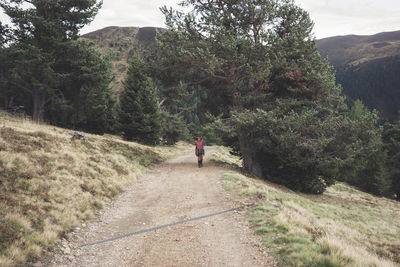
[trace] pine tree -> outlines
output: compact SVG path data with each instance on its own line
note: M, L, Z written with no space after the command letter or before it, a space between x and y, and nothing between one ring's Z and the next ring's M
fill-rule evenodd
M131 140L146 144L154 145L159 142L161 131L161 122L160 113L157 101L154 87L150 78L144 73L142 60L137 57L134 57L131 62L128 71L126 79L124 83L124 89L120 96L119 121L120 127L124 134L124 138L127 140Z
M180 116L176 114L172 114L166 111L162 111L162 138L165 144L169 145L173 145L175 144L180 140L188 140L189 133L187 128L183 120Z
M8 82L8 78L7 78L10 74L11 69L13 68L14 62L12 59L11 55L12 47L4 47L2 43L0 43L0 105L2 104L5 110L6 109L7 110L12 104L13 106L13 100L15 97L15 93L13 89L11 84Z
M395 124L387 124L383 135L384 145L386 150L388 154L388 158L387 163L391 180L392 182L391 187L391 191L396 195L396 199L400 201L400 120Z
M112 78L112 74L111 55L102 56L100 52L95 49L93 45L85 41L77 41L70 45L67 52L70 56L58 64L59 69L68 67L68 72L60 89L63 93L63 99L59 101L54 101L50 106L47 115L51 123L64 127L81 130L98 134L102 134L106 132L113 132L115 118L114 103L111 89L109 85Z
M16 49L14 54L15 64L11 75L7 78L7 82L12 84L19 90L24 92L26 97L29 97L32 103L32 115L34 120L39 121L44 121L45 108L47 104L57 99L62 99L62 93L59 88L68 69L57 69L57 63L70 55L64 54L72 40L76 40L80 29L94 18L102 4L97 4L97 0L85 0L81 1L69 0L37 0L33 1L23 0L0 0L0 6L11 19L14 25L13 30L13 38Z
M380 196L388 196L390 189L390 180L386 165L387 159L387 155L384 149L382 137L382 129L378 124L379 117L376 111L369 111L360 100L356 100L349 113L350 122L352 126L354 142L352 142L352 148L354 152L353 157L342 167L340 180L344 180L350 184L354 185L367 192Z
M352 151L348 146L352 140L349 121L342 114L346 108L341 92L341 88L336 86L332 68L320 57L311 34L313 25L307 12L298 7L290 0L234 0L223 1L187 0L182 5L192 7L194 12L186 14L163 8L169 30L159 35L158 78L170 86L173 81L184 83L189 86L198 85L207 92L208 99L204 106L216 116L220 115L229 132L235 132L225 139L231 141L229 145L239 149L244 161L244 167L252 173L283 184L300 191L312 193L322 193L328 185L333 183L343 163L352 158ZM236 141L232 142L232 136L236 136Z

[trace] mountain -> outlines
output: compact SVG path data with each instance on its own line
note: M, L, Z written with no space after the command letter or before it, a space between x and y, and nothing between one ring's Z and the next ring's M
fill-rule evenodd
M122 89L122 83L128 68L128 64L129 60L134 54L142 49L148 49L153 46L154 47L156 34L159 28L149 27L140 28L136 27L120 27L112 26L86 34L81 36L81 39L93 41L98 48L105 53L112 51L114 56L113 61L113 71L114 79L111 84L112 89L117 92Z
M400 31L386 32L370 36L360 36L354 35L330 37L323 39L317 41L317 47L320 52L322 57L327 57L336 70L337 82L343 86L344 93L354 99L360 99L370 108L374 108L378 110L383 118L393 121L398 119L398 113L400 106Z

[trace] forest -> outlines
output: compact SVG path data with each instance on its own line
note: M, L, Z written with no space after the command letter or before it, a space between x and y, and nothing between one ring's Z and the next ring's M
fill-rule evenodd
M113 80L111 59L113 53L102 53L90 42L79 38L79 31L94 19L101 7L101 0L75 0L0 0L0 7L11 19L12 25L0 24L0 105L3 109L29 116L38 123L44 122L71 129L100 134L109 133L123 136L125 140L151 145L161 144L172 145L181 140L191 141L195 136L202 136L207 144L227 145L243 159L243 167L245 171L300 192L320 194L337 181L344 181L374 195L400 199L400 121L394 123L385 121L375 110L369 110L360 100L349 101L335 81L333 67L319 55L312 32L313 24L308 13L299 7L291 0L234 0L225 1L183 0L182 5L192 10L189 14L162 7L166 22L166 30L158 32L156 46L151 50L138 49L132 56L122 90L116 93L111 90L110 84ZM367 79L363 73L356 79Z

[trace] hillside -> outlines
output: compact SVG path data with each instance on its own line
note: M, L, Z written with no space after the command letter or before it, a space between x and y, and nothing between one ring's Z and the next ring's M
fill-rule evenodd
M322 39L317 41L317 47L323 57L327 57L336 70L337 74L337 82L343 86L344 93L354 99L361 99L368 107L377 109L383 117L392 121L397 119L397 113L400 109L400 77L398 74L400 71L400 31L394 32L385 32L370 36L360 36L354 35L333 37Z
M321 195L307 195L294 192L284 187L242 174L235 170L225 171L222 178L225 188L231 193L242 197L245 201L255 203L255 207L246 214L255 232L263 238L263 242L272 256L277 259L280 266L400 266L400 203L389 199L376 197L360 191L355 188L343 183L338 183L330 187ZM222 148L221 153L214 155L214 161L221 164L238 167L239 161Z
M248 219L255 232L263 238L265 247L283 266L400 266L400 202L372 196L342 183L332 186L323 195L308 195L296 193L281 186L245 176L231 169L226 169L227 165L241 167L241 161L222 148L213 157L215 162L225 165L223 169L207 164L204 169L197 169L193 159L193 153L190 146L190 153L178 157L162 167L167 171L159 170L148 176L145 184L151 188L157 185L165 191L161 196L168 199L171 210L165 213L166 203L150 191L140 197L144 203L137 206L144 210L140 213L147 226L146 211L153 215L155 219L164 215L161 225L186 218L189 211L193 211L192 217L212 213L218 203L235 207L244 203L256 204L247 213ZM0 113L0 238L0 266L16 266L34 263L47 250L52 250L56 246L61 249L67 264L71 255L65 250L70 239L87 219L96 217L98 209L105 207L114 197L136 181L146 168L188 148L185 144L174 148L148 147L125 141L113 136L86 135L90 142L71 141L73 131L52 126L35 124L28 120ZM158 240L165 235L148 236L156 250L165 251L163 244L179 244L183 254L193 246L194 227L189 226L168 230L169 238ZM220 235L227 219L223 219L217 223L199 222L196 234L205 240L206 248L214 235L204 235L212 230ZM222 184L232 194L237 196L234 201L228 201L224 193L212 191ZM145 249L142 255L150 265L154 260L154 256ZM186 184L171 191L172 180ZM210 191L217 200L211 201L203 193ZM167 173L178 170L181 176L168 177ZM110 255L116 255L116 247L110 242ZM128 226L143 228L144 223L132 224L130 219ZM114 224L99 220L100 224L111 228ZM114 219L124 219L125 213L117 213ZM245 227L231 222L229 229ZM151 208L144 206L150 198L154 201ZM97 260L81 254L81 260ZM221 248L218 238L212 248ZM128 231L124 223L120 230L124 233ZM171 197L171 193L179 193L180 198ZM181 236L183 228L186 232L186 238ZM189 202L197 209L189 209ZM93 247L93 253L99 251L97 247ZM200 172L207 177L201 180ZM124 199L127 208L132 206ZM192 253L199 252L196 246ZM234 236L243 233L238 230ZM128 250L126 244L121 250ZM175 233L181 238L176 240ZM108 253L100 253L102 257ZM143 188L144 182L138 187Z
M71 230L81 225L83 221L96 216L96 211L101 208L129 185L135 183L139 175L149 167L164 160L183 148L150 147L123 141L118 137L106 135L102 136L87 134L88 142L77 140L71 141L73 131L52 126L36 124L26 119L10 116L0 110L0 266L21 266L33 261L42 255L43 251L52 248L57 240L67 237Z
M100 50L105 53L112 51L114 56L113 61L113 71L114 79L111 84L112 89L117 92L121 90L122 86L122 82L128 69L128 64L129 60L134 54L142 49L148 49L154 45L156 33L159 28L147 27L142 28L134 27L118 27L112 26L93 32L81 36L82 39L93 41Z

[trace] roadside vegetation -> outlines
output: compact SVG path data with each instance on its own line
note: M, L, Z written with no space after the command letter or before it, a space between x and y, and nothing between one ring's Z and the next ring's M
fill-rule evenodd
M66 237L70 231L79 225L85 220L94 217L97 209L101 208L115 196L137 180L141 173L153 164L158 163L178 152L186 149L186 144L180 143L174 147L149 147L130 142L124 141L120 138L109 135L102 136L87 134L89 142L79 140L71 141L73 131L47 125L34 123L28 120L0 113L0 266L9 266L22 265L33 261L39 257L43 251L51 248L59 238Z
M261 180L252 178L232 170L225 173L222 178L227 190L234 194L256 199L257 205L247 213L256 233L262 236L264 245L268 248L273 256L284 266L400 266L400 203L386 198L380 198L360 191L344 183L338 183L330 187L321 195L307 195L294 192L284 187ZM236 160L225 151L216 156L215 161L223 162L228 158L230 163Z

